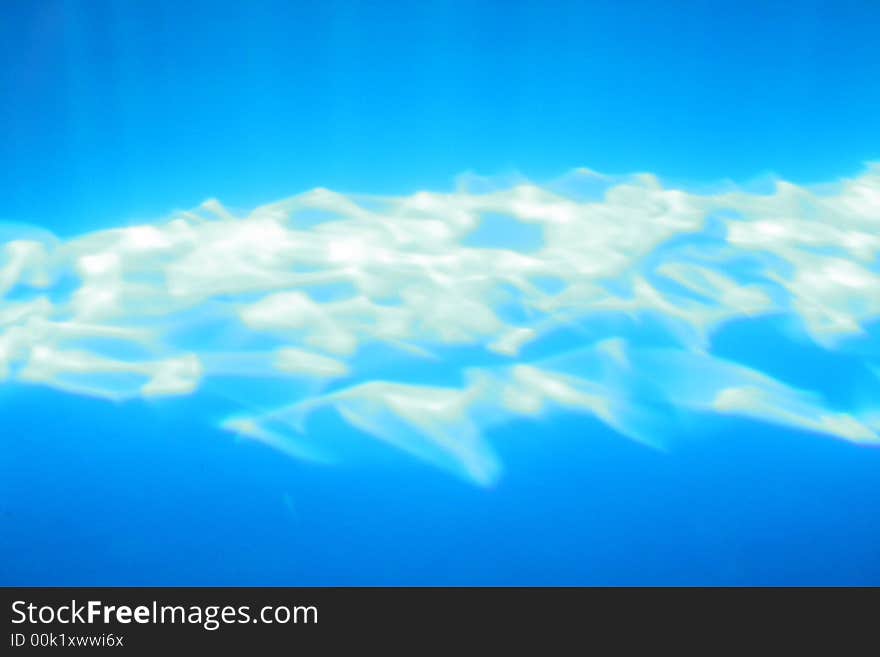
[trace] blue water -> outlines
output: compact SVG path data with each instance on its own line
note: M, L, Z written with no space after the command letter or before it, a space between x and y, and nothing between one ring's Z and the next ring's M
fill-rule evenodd
M825 182L856 174L880 153L880 85L877 81L879 10L872 2L735 3L721 9L713 2L557 3L177 2L27 1L5 1L0 34L0 220L32 223L65 237L155 219L215 196L231 207L250 207L319 186L350 192L406 194L422 189L449 190L463 171L502 176L516 171L546 181L580 165L615 173L650 171L681 184L714 185L727 178L746 185L772 173L797 183ZM558 413L539 419L514 418L486 430L505 472L493 487L477 486L379 443L361 440L330 411L316 414L313 430L357 457L331 466L301 462L216 428L227 410L210 391L177 398L110 402L43 387L0 382L0 580L2 585L660 585L880 585L880 519L874 498L880 475L880 449L736 416L690 419L669 447L659 451L625 438L589 416ZM860 349L838 352L821 349L770 320L724 327L711 337L712 352L821 394L831 408L877 406L880 381L867 366L878 361L876 325ZM511 238L518 249L534 236L527 230Z
M503 481L492 490L478 489L388 450L354 468L303 467L261 446L239 445L187 417L185 409L106 405L42 392L28 392L3 401L11 409L18 442L2 461L3 583L29 585L245 585L642 584L775 585L876 583L880 575L877 553L880 532L872 502L880 456L858 447L745 421L731 421L668 454L619 439L596 422L568 418L549 423L517 423L494 434L507 465Z

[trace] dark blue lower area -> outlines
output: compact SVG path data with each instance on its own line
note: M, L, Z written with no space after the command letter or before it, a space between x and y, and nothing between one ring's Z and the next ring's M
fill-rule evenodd
M490 434L506 470L494 489L480 489L365 439L351 441L360 452L352 461L330 467L298 463L255 443L242 442L211 427L215 412L209 399L191 398L171 402L111 404L36 388L12 387L3 390L3 448L0 462L0 585L637 585L880 585L880 523L875 502L880 463L880 450L732 418L698 419L699 431L689 431L664 453L622 439L588 417L568 416L505 425ZM348 428L327 417L320 427L331 441Z

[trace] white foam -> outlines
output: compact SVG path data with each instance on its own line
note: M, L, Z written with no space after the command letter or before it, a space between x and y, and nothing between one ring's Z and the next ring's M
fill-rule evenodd
M320 188L237 216L214 199L195 209L151 224L103 230L62 242L27 230L0 246L0 379L46 385L72 392L116 399L194 393L206 378L268 377L324 382L350 376L349 387L320 397L292 397L267 411L243 414L233 407L226 428L293 453L314 453L285 443L315 405L329 406L366 433L481 483L491 483L501 469L482 435L488 423L559 408L591 414L623 434L650 443L657 426L647 409L660 398L672 408L737 414L864 443L876 442L876 427L853 410L825 408L822 399L711 355L711 335L727 322L778 314L795 320L820 349L846 349L846 338L862 336L880 319L880 167L874 165L857 178L813 189L779 181L772 195L736 190L703 195L666 187L649 174L616 178L578 169L559 184L542 186L520 180L509 186L480 182L487 191L421 192L405 197L351 197ZM467 240L487 215L498 215L540 231L539 247L521 253L490 239L493 248L475 247ZM626 328L601 329L600 317L632 318L666 335L675 347L661 355L646 348ZM573 329L585 332L592 353L546 360L560 334ZM398 381L376 373L396 364L369 358L387 346L396 347ZM442 372L463 383L439 387L418 383ZM277 417L298 418L277 428ZM540 364L529 354L543 349Z

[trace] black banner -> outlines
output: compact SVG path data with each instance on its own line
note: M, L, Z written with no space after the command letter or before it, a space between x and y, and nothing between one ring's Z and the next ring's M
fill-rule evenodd
M749 645L752 638L765 646L774 639L806 638L837 626L833 641L849 638L872 626L866 613L849 613L851 593L841 591L732 589L728 590L477 588L7 588L2 590L4 629L2 654L34 649L139 651L178 650L259 650L263 653L305 649L329 650L356 647L373 650L395 646L419 653L439 646L466 649L476 644L499 646L548 645L557 642L584 648L611 640L616 647L641 646L647 640L668 646L690 643L707 636L726 645Z

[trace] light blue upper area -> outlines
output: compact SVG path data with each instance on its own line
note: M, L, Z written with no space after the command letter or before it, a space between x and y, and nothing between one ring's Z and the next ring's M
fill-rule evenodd
M713 182L728 177L744 182L770 171L799 183L825 181L859 172L864 161L880 158L880 90L876 69L880 56L880 6L870 1L737 2L468 2L448 1L197 2L182 0L148 2L6 0L0 25L0 194L0 220L33 222L67 234L162 215L214 196L233 206L247 207L317 186L354 192L403 193L451 186L454 176L469 169L492 175L514 170L545 180L581 165L607 172L651 171L672 181Z

